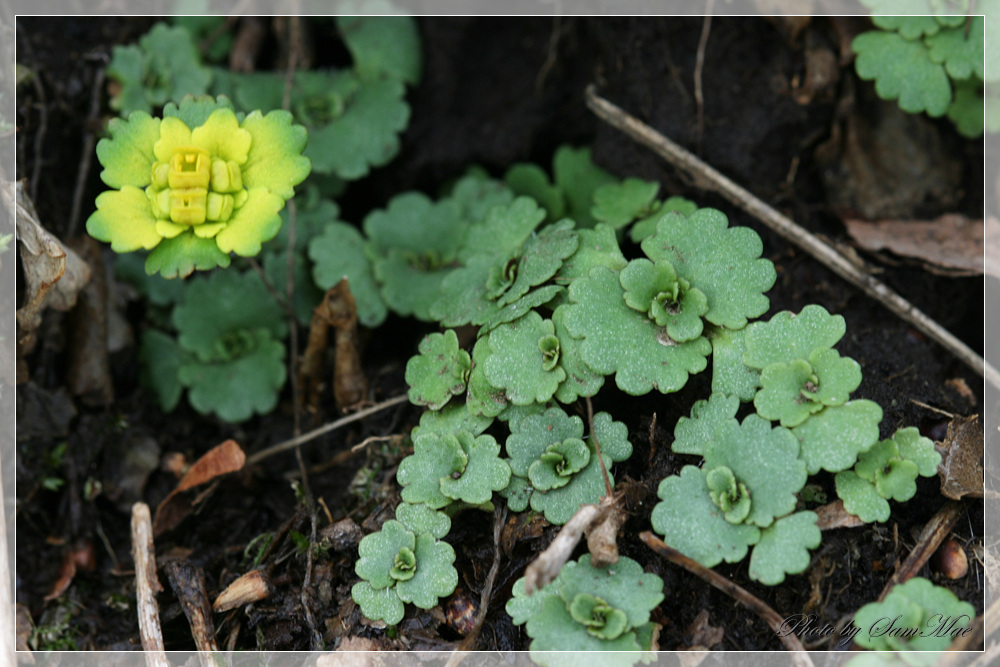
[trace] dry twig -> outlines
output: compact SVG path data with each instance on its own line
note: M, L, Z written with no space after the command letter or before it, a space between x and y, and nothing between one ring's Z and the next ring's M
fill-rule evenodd
M939 324L877 279L859 269L841 254L677 144L597 94L595 86L591 83L586 92L587 104L598 117L638 142L648 147L676 167L692 176L700 188L718 193L812 256L835 273L883 305L898 316L940 344L996 387L1000 388L1000 373L979 355Z
M138 617L141 640L148 667L170 667L165 653L159 618L159 611L155 596L162 588L156 575L156 565L150 511L148 505L140 502L133 505L131 526L133 557L135 565Z
M956 524L959 518L965 513L966 509L963 503L949 500L925 526L921 533L915 546L906 559L896 570L890 578L879 597L877 601L883 601L890 591L897 585L905 582L917 574L920 569L924 566Z
M791 660L800 667L814 667L812 662L798 638L784 627L784 619L764 602L738 585L710 569L683 555L647 531L640 534L640 539L658 554L672 563L699 577L717 589L728 595L756 614L769 625L787 649L792 652Z

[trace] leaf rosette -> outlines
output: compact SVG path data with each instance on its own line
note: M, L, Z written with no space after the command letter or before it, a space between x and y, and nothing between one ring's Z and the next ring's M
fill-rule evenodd
M146 273L160 273L165 277L183 277L195 271L230 265L230 252L244 257L259 254L262 243L275 237L281 225L280 210L311 170L309 160L301 155L306 143L306 129L293 123L290 113L277 110L264 115L257 110L243 117L236 114L227 98L188 97L177 106L167 104L162 120L141 112L132 113L127 121L113 118L108 127L111 137L98 142L97 155L104 168L100 177L112 189L97 196L97 209L87 221L87 231L96 239L109 243L116 253L151 250L146 262Z

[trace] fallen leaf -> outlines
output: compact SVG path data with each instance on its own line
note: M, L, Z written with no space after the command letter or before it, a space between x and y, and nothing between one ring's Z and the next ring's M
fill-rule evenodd
M216 599L212 606L213 611L218 612L226 611L267 598L270 594L270 587L267 576L259 570L254 569L243 575L228 585Z
M619 560L619 553L617 545L618 532L626 518L625 514L616 504L600 521L593 524L584 531L587 539L588 550L591 555L591 563L593 567L601 568L616 564Z
M24 191L23 182L18 182L15 187L14 202L17 235L21 245L21 256L26 282L26 289L22 307L17 310L16 316L19 327L18 343L24 355L32 349L36 340L34 334L41 321L41 313L48 307L67 312L75 305L78 293L90 279L90 268L75 252L66 248L62 243L43 228L31 201ZM11 197L8 188L0 188L6 197Z
M702 609L688 628L684 637L690 637L690 647L701 647L703 651L709 649L713 646L721 643L724 637L724 629L718 626L714 626L709 623L709 613L707 609Z
M851 528L867 525L860 518L847 512L841 499L839 499L816 509L818 517L817 526L821 531L839 528Z
M942 275L957 276L982 275L984 270L985 233L983 220L973 220L957 214L947 214L930 221L884 220L875 222L853 219L844 219L848 233L861 248L873 252L885 249L901 256L916 259L930 272Z
M982 498L984 494L984 468L983 464L984 450L984 435L978 421L978 414L967 417L957 417L949 423L944 442L937 447L942 457L938 472L941 482L941 494L953 500L959 500L964 497Z
M243 469L246 456L240 447L234 440L228 440L207 452L194 463L175 488L158 506L155 514L153 529L155 537L177 526L191 511L197 501L191 501L183 492L195 487L203 485L223 475Z
M500 544L505 554L509 557L513 554L515 546L525 541L539 538L550 524L541 513L516 514L509 517L501 533Z

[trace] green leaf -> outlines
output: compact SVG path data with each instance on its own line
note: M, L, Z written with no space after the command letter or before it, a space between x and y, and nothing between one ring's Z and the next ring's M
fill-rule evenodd
M459 436L447 434L422 433L414 442L414 453L403 460L397 469L397 481L403 488L400 496L405 502L413 504L425 504L432 509L439 509L451 503L453 499L444 495L441 488L441 480L456 474L460 476L464 473L469 462L469 458L460 441Z
M837 493L842 500L846 511L858 517L866 523L887 521L890 515L890 507L888 503L878 492L873 483L857 475L854 470L846 470L836 474L835 480Z
M669 260L679 277L684 278L708 298L708 310L704 317L709 322L732 329L741 329L747 324L747 318L761 316L769 308L769 299L763 294L774 285L777 276L772 262L762 257L763 245L761 239L752 229L744 227L729 227L725 214L713 209L701 209L688 217L675 213L666 213L657 224L656 233L642 241L642 249L651 260Z
M157 306L170 306L182 300L186 286L184 281L167 279L160 275L147 275L144 268L145 258L136 254L129 253L116 256L114 262L115 275L118 279L128 283L141 295L147 298L149 302Z
M240 127L250 133L252 139L243 170L243 182L247 188L266 188L286 201L294 195L294 186L305 180L311 169L310 159L302 154L307 148L308 133L305 127L293 123L293 115L281 109L277 109L264 114L257 110L247 114Z
M778 312L767 322L754 322L747 327L745 337L746 352L742 361L749 367L759 369L774 363L788 363L796 359L808 360L813 350L833 347L842 337L846 331L846 323L841 315L832 315L821 306L812 304L806 306L797 314L787 311Z
M705 469L709 471L720 466L728 467L739 482L746 485L751 497L751 509L743 522L765 528L776 519L794 511L797 499L795 494L803 487L807 479L805 464L798 459L799 447L794 436L787 429L779 427L772 428L770 422L752 413L739 425L726 419L716 430L714 439L705 448Z
M466 402L468 409L472 414L492 418L502 413L509 403L504 390L491 385L486 377L485 370L485 363L492 353L488 336L479 339L474 346L472 355L473 365L468 382L468 391Z
M201 414L216 413L222 420L234 423L246 420L255 413L264 415L272 411L277 404L279 392L286 379L285 350L284 344L272 338L272 332L262 327L254 330L237 330L227 332L220 337L220 342L235 338L244 352L228 360L201 361L193 360L182 364L177 373L181 383L188 388L188 401Z
M509 484L511 472L508 464L499 458L500 446L492 436L486 435L475 437L465 432L461 432L456 435L469 461L459 476L454 475L442 477L440 481L440 490L446 497L473 505L481 505L491 500L493 491L501 491Z
M594 229L578 229L579 245L575 253L564 260L562 265L555 277L556 283L567 284L580 277L585 277L591 269L597 266L604 266L614 271L621 271L628 263L621 251L613 228L604 223L598 223Z
M946 115L954 123L958 132L963 136L969 138L977 138L983 135L985 127L985 104L983 84L980 80L973 79L969 81L955 81L955 95Z
M458 256L460 260L467 263L477 256L482 255L494 260L505 259L517 252L532 233L545 218L545 213L532 198L520 196L508 205L492 207L483 222L472 227Z
M807 361L796 359L789 363L776 363L766 366L761 373L761 388L754 398L754 406L761 416L771 420L780 420L782 426L790 428L799 425L813 414L823 409L823 405L810 399L804 389L809 384L816 380L813 369Z
M875 25L885 30L894 30L907 40L916 40L926 35L934 35L940 30L941 24L931 15L922 16L904 15L895 16L873 15L872 20ZM913 6L912 0L908 2L904 1L897 6L885 6L890 4L883 2L877 10L878 14L899 12L901 14L917 8Z
M383 76L400 79L415 86L421 78L422 61L420 37L415 18L408 16L338 16L336 20L338 29L352 56L355 69L363 79L373 79Z
M737 396L740 401L747 402L753 400L758 388L760 380L760 371L748 366L742 361L746 350L746 333L751 326L735 331L720 327L709 326L706 333L712 345L712 392Z
M599 664L611 667L626 666L631 667L640 657L634 653L641 650L636 640L634 632L627 632L611 640L601 638L588 633L586 626L576 622L570 613L565 602L561 598L552 596L544 598L540 611L526 622L526 632L533 640L530 645L532 661L544 667L552 667L579 663L579 654L562 654L554 652L605 651Z
M555 184L564 192L567 204L566 216L576 221L578 228L593 228L597 222L590 213L593 206L594 193L601 186L615 181L613 176L596 165L592 160L590 147L576 149L569 146L562 146L556 152L553 159L553 172Z
M233 103L227 96L221 95L215 97L208 95L185 95L177 101L171 101L164 105L163 112L163 118L175 118L181 121L188 128L196 128L206 123L212 114L220 109L227 109L231 111L236 111Z
M151 183L151 166L155 160L153 146L159 138L160 120L144 112L132 112L127 121L114 117L108 122L107 129L110 137L102 138L98 143L96 149L97 155L104 168L100 175L102 180L111 188L120 189L127 185L142 189Z
M878 425L882 418L882 409L874 402L867 400L853 400L841 406L829 407L814 415L792 430L793 434L800 440L802 458L806 464L809 474L815 474L821 469L836 473L851 467L860 453L868 450L877 442L879 433Z
M677 276L672 265L667 260L658 260L654 263L644 258L631 260L621 272L619 278L624 291L624 298L629 307L644 313L661 327L665 327L669 337L678 342L693 340L701 336L704 327L701 317L707 313L708 306L705 294L696 288L692 288L689 282Z
M139 354L147 372L145 376L146 382L153 390L162 410L167 413L172 412L179 402L183 387L178 378L178 373L184 357L184 353L175 338L155 329L150 329L143 333L141 346Z
M581 440L585 431L581 417L567 415L561 408L553 407L538 415L530 416L511 424L511 433L506 442L507 453L511 457L510 464L513 474L526 478L531 464L539 459L549 445L555 444L569 438Z
M508 187L518 196L525 196L530 197L536 201L547 211L546 219L550 221L558 220L565 216L566 208L565 195L560 187L552 185L546 172L535 164L514 164L505 174L504 181Z
M948 74L953 79L968 79L975 74L980 80L984 78L985 51L984 38L984 18L980 16L969 16L969 25L962 25L958 27L944 28L937 33L926 38L925 43L930 50L929 57L933 63L943 63Z
M971 603L961 601L949 589L936 585L921 577L915 577L907 582L893 587L883 601L870 603L859 609L854 618L854 626L862 629L854 639L859 645L876 650L943 651L952 643L953 636L947 632L939 632L954 620L953 630L969 627L977 615ZM899 628L917 628L921 630L913 636L889 632L888 619L900 618L895 627Z
M749 566L749 573L751 578L767 585L776 585L784 582L786 574L799 574L807 569L811 561L809 550L819 546L822 538L820 529L816 525L818 517L815 512L803 511L782 518L766 529L762 531L760 540L753 550Z
M837 406L846 403L851 392L857 389L861 382L862 376L860 366L855 360L846 357L842 358L836 350L828 349L819 349L812 352L808 359L817 380L813 389L807 385L803 390L803 395L809 399L827 406Z
M595 395L604 384L604 376L592 371L583 360L580 355L579 346L580 341L572 337L564 325L565 306L559 306L552 314L551 319L560 344L560 355L559 364L565 372L566 378L559 386L554 395L557 400L565 404L571 404L579 397L587 397Z
M942 458L935 448L933 441L926 437L921 436L918 427L906 427L896 431L892 437L897 446L899 457L916 463L920 476L931 477L937 474Z
M665 542L685 555L708 567L713 567L722 561L735 562L742 560L746 555L749 547L760 540L760 530L752 524L734 524L726 521L721 510L713 503L705 478L707 471L689 465L684 467L679 476L670 476L661 481L657 494L661 500L653 509L651 521L656 532L664 536Z
M220 338L233 331L265 328L273 338L283 338L287 333L287 325L283 311L267 290L259 276L252 272L240 273L231 271L213 273L206 277L191 281L186 290L184 304L174 309L173 322L180 333L179 342L183 348L196 354L199 359L207 362L220 359Z
M508 508L512 511L517 512L523 512L528 506L534 489L526 478L519 477L512 474L510 482L506 488L501 491L501 494L507 501Z
M674 431L674 441L671 447L675 453L703 456L708 445L714 441L717 429L722 425L728 423L738 426L739 422L735 419L740 403L738 397L713 392L709 399L697 400L692 407L690 417L680 417Z
M535 308L546 305L551 308L553 303L565 293L566 289L558 285L545 285L529 292L516 301L492 312L480 328L479 335L482 336L503 324L516 321Z
M504 390L508 399L515 405L525 405L533 402L542 403L549 400L567 375L560 364L560 345L552 320L544 320L536 311L530 311L527 315L511 323L501 325L489 333L489 343L492 354L484 361L484 372L490 385Z
M313 311L322 301L324 294L316 286L311 277L308 262L301 253L296 252L293 256L293 284L294 288L292 308L301 327L308 328L312 320ZM263 268L275 290L280 295L285 296L287 292L288 260L286 251L266 252L263 257Z
M394 587L378 589L374 588L366 581L360 581L353 586L351 592L353 600L359 605L364 616L373 620L382 620L391 625L396 625L403 619L405 612L404 604L399 598Z
M453 184L448 193L448 197L459 206L463 220L470 225L475 225L484 222L492 208L499 206L509 206L513 201L516 195L503 182L483 176L469 173Z
M371 263L365 253L366 241L356 228L341 222L331 222L325 226L323 233L312 240L309 245L309 256L314 261L313 278L320 288L327 290L334 286L343 278L347 278L356 303L359 322L368 327L378 327L387 317L387 308L380 294Z
M674 211L686 217L691 215L698 210L697 204L683 197L673 196L662 202L652 215L636 222L630 227L629 235L633 243L639 244L646 238L655 234L658 221L664 213Z
M450 532L451 520L446 514L430 509L427 505L402 503L396 509L396 519L410 531L416 535L427 533L436 538L443 538Z
M410 401L416 405L423 405L432 410L439 410L454 396L465 392L467 379L471 368L471 358L469 353L459 348L457 336L454 331L450 329L443 333L433 333L424 337L419 346L419 355L413 357L406 363L405 380L410 387L409 394Z
M628 307L617 274L604 267L593 268L588 277L576 280L570 286L570 298L573 303L565 307L564 323L571 336L582 339L579 355L595 373L606 375L615 373L617 387L632 395L641 395L655 388L663 393L678 391L686 382L689 374L703 371L707 365L706 357L710 351L710 345L705 337L679 344L665 336L665 331L642 314Z
M399 581L395 587L398 596L404 602L410 602L423 609L430 609L438 605L438 599L452 594L457 586L458 574L453 565L456 556L453 547L447 543L436 540L432 535L425 533L417 536L415 549L416 569L414 576L404 581Z
M659 187L658 183L645 181L635 178L628 178L620 183L606 183L595 190L593 196L594 205L591 210L592 217L599 221L608 223L616 229L627 225L635 220L648 217L657 211L659 207L656 197Z
M415 440L420 434L431 433L442 435L455 435L460 431L466 431L476 436L485 431L493 422L492 418L473 414L463 405L448 405L438 411L426 411L421 415L419 425L411 430L411 439Z
M504 293L496 298L497 304L502 307L519 299L527 293L530 288L542 284L557 273L564 259L572 255L578 247L579 238L574 230L572 221L565 220L546 227L536 235L532 235L523 245L516 271L516 276Z
M162 240L147 257L145 265L146 273L150 275L158 273L165 278L185 278L196 270L207 271L217 267L228 268L231 262L229 255L221 251L214 239L199 238L192 233L185 233L176 237ZM93 232L88 220L88 232L97 239L104 240Z
M402 522L390 520L384 523L380 531L364 536L359 545L359 559L354 566L357 575L368 582L373 588L380 589L393 586L397 583L390 573L394 566L394 559L401 549L415 550L417 537Z
M513 584L510 597L506 604L505 609L515 625L522 625L529 619L539 613L546 598L553 597L559 598L556 580L539 589L534 591L529 595L525 589L526 578L521 577Z
M571 602L577 595L586 594L602 599L615 608L624 612L628 620L628 628L635 628L649 622L651 611L664 600L662 580L656 574L644 573L642 565L623 555L615 565L600 568L592 567L590 555L584 555L577 561L569 561L562 569L557 580L558 595L566 602Z
M884 100L897 100L901 109L910 113L926 112L933 117L941 116L946 112L951 100L951 89L944 66L931 60L928 48L921 41L910 41L896 33L872 31L856 36L852 43L852 48L857 55L855 65L858 75L865 80L875 80L876 93Z

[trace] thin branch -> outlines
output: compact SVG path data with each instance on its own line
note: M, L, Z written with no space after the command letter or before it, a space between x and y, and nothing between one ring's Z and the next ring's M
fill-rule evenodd
M769 625L787 649L792 653L792 662L801 667L814 667L812 662L798 638L785 626L783 618L764 602L738 585L710 569L683 555L647 531L640 534L640 539L655 552L672 563L699 577L717 589L728 595L756 614Z
M610 500L613 496L613 487L603 458L602 451L593 426L593 409L591 399L585 396L588 416L588 426L591 440L594 445L604 482L605 488L605 497Z
M704 58L708 38L710 33L714 0L707 0L706 9L706 14L703 20L702 30L698 44L694 72L694 93L697 110L697 145L700 154L704 130L704 103L702 81Z
M677 168L691 175L702 189L718 193L812 256L835 273L880 303L901 318L940 344L996 387L1000 388L1000 373L979 355L940 325L881 282L860 270L843 256L795 223L723 175L688 151L597 94L595 86L591 84L586 91L587 104L598 117L638 142L648 147Z
M146 652L146 664L150 667L169 667L169 662L165 654L156 595L162 588L156 575L156 563L150 512L148 505L142 502L133 504L131 528L133 557L135 568L138 619L143 650Z
M882 601L896 585L904 583L917 574L919 570L923 567L966 510L964 503L949 500L924 527L915 546L906 559L895 571L877 600Z
M301 435L255 453L247 458L246 465L255 464L274 455L297 447L316 438L354 422L361 420L373 414L407 401L409 395L403 394L344 417Z

